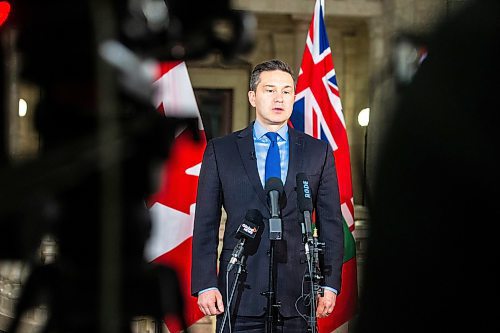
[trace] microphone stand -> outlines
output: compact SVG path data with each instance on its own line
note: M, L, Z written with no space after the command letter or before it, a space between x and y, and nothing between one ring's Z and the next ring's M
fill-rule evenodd
M308 324L308 332L313 333L317 333L316 304L316 300L318 296L324 296L324 289L319 285L323 277L321 273L319 261L319 254L323 253L325 244L318 241L317 229L315 227L312 235L309 231L312 227L302 225L303 239L308 269L308 276L306 276L309 280L311 284L310 287L310 296L311 302L309 319Z
M299 220L302 232L302 240L304 244L307 263L307 272L304 279L310 282L310 289L309 293L310 305L310 312L308 320L308 328L307 332L313 333L317 333L316 304L317 297L324 295L324 288L321 287L321 282L323 278L320 267L319 254L324 252L325 244L318 241L318 233L312 220L313 204L312 205L311 190L307 176L303 173L298 173L296 177L298 206L299 210L302 214L299 215Z
M274 252L276 241L282 240L282 221L280 217L280 197L283 192L283 184L280 178L272 177L266 181L265 188L268 195L270 214L270 218L268 222L270 246L269 255L269 280L268 291L261 294L267 296L267 313L265 329L265 333L272 333L276 332L276 327L279 322L279 309L281 305L276 299L275 289L276 279Z
M243 254L240 261L239 260L236 264L238 267L237 271L235 274L235 279L232 285L231 293L230 294L228 299L228 294L226 293L227 302L226 307L219 332L220 333L224 332L224 327L227 320L230 315L232 299L233 299L235 291L239 281L240 276L242 272L246 272L246 256ZM226 286L229 282L229 278L228 280L229 275L227 275L226 280Z
M268 291L261 294L268 296L267 297L267 311L266 328L265 333L272 333L276 332L276 326L279 322L279 309L281 305L280 303L276 301L275 285L276 281L275 263L274 256L274 250L276 242L282 239L282 231L281 218L279 218L279 212L271 212L271 219L269 219L270 235L269 265L269 278Z
M269 277L268 292L261 293L267 297L267 316L265 330L266 333L272 333L276 332L276 326L279 321L279 309L281 305L279 302L276 302L275 285L275 273L274 256L274 252L275 240L271 240L271 245L269 253L270 260L269 267Z
M268 287L268 292L264 293L267 297L267 305L266 312L267 310L266 320L265 333L271 333L274 331L273 326L273 313L272 308L275 301L275 296L273 287L274 283L273 275L274 275L273 269L274 255L274 241L271 241L271 244L269 254L269 264Z

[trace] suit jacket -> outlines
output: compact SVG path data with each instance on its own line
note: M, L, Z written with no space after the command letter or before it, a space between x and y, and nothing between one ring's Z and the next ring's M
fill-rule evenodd
M240 277L240 283L232 302L235 314L245 316L259 316L265 313L268 299L261 294L269 289L269 254L270 245L268 223L270 215L266 194L259 177L255 155L252 123L249 127L220 138L215 138L208 143L205 151L199 179L193 237L192 270L192 282L191 291L194 297L201 290L211 287L218 287L222 294L226 303L226 268L234 248L238 241L235 237L238 228L244 221L246 212L251 209L257 209L262 213L264 222L262 233L249 247L253 249L247 257L246 268L247 272ZM289 127L289 167L284 189L286 204L281 211L282 227L282 240L275 241L274 253L276 266L276 300L281 303L280 313L285 316L296 316L295 302L301 295L303 279L306 268L304 248L297 205L296 174L302 171L308 176L320 239L326 243L322 272L325 277L325 285L336 289L340 292L341 283L340 279L343 259L343 227L337 179L332 150L328 144ZM221 206L226 210L227 218L219 262L221 271L218 277L217 259ZM229 284L227 289L230 290L235 277L236 268L229 273ZM299 308L303 313L306 309L300 304Z

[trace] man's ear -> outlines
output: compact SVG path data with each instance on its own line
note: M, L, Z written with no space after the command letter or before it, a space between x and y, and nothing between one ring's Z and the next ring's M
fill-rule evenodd
M248 90L248 99L250 104L254 107L256 106L255 101L255 91L250 90L249 92Z

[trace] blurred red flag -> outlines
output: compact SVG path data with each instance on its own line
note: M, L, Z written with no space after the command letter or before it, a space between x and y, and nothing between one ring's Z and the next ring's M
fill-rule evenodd
M6 21L9 15L11 10L11 6L9 2L7 1L0 1L0 27Z
M179 130L172 146L169 159L165 161L162 172L162 178L159 191L150 197L147 204L152 218L152 233L145 250L146 260L168 266L176 270L180 282L185 305L184 312L188 327L203 317L197 306L197 299L190 294L191 276L191 252L192 236L198 178L203 154L206 144L205 134L186 66L184 62L167 62L160 65L160 76L154 83L156 93L154 102L158 109L167 116L184 117L197 117L198 121L201 140L195 141L190 130L183 129ZM164 320L170 332L175 333L181 330L180 323L169 316Z

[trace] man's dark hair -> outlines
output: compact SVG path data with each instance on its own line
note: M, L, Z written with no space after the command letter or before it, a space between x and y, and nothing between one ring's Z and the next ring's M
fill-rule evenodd
M257 86L260 81L260 73L267 71L273 71L278 70L289 73L293 79L294 75L292 70L288 64L280 60L276 59L272 59L261 63L256 65L252 71L250 78L250 90L255 91ZM295 83L295 78L294 81Z

